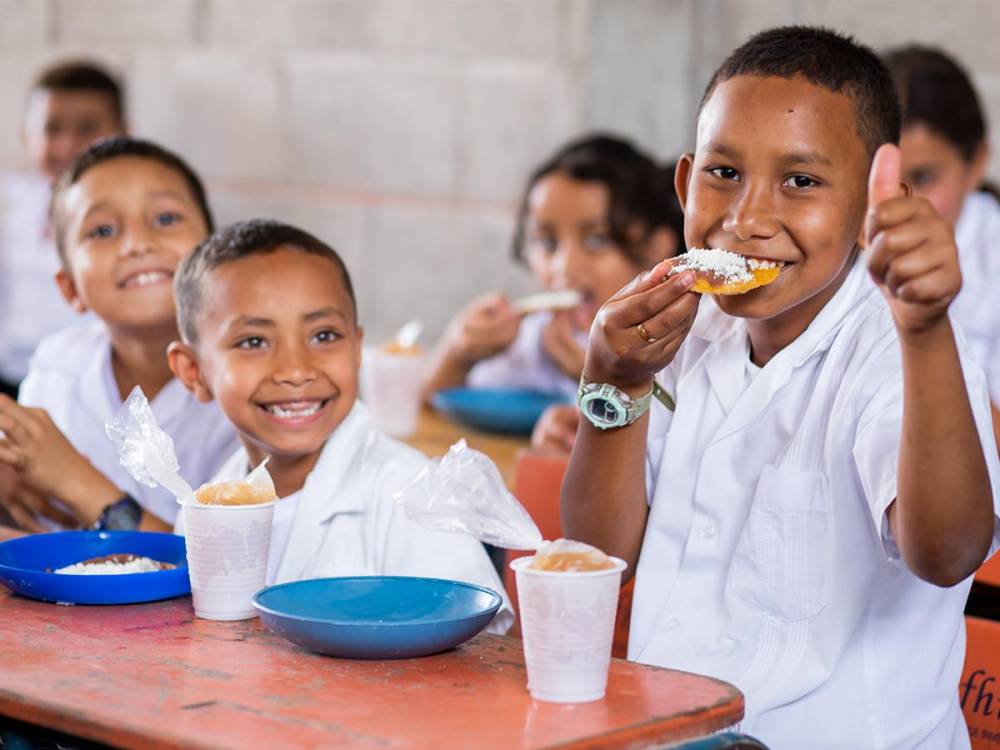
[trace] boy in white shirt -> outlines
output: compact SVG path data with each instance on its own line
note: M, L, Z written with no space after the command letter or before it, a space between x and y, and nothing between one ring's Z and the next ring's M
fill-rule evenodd
M946 310L961 283L952 231L925 200L906 196L899 169L898 141L899 112L890 76L873 52L829 30L793 27L764 31L731 54L710 82L700 108L695 153L681 158L675 183L684 208L687 247L717 247L784 264L776 282L747 293L700 302L691 272L672 274L669 261L632 283L603 307L591 332L581 394L608 383L602 397L589 402L561 496L566 533L624 558L637 572L629 658L713 675L735 683L747 695L745 728L776 750L811 748L968 748L969 743L956 692L964 655L963 609L971 575L995 544L998 467L984 377L953 334ZM676 402L673 411L654 401L646 416L654 374ZM615 428L608 416L620 411L625 425Z
M213 235L181 264L175 284L179 328L184 341L171 344L169 355L172 371L202 402L217 401L238 432L243 446L215 479L237 479L265 458L278 496L267 577L268 584L313 577L355 575L403 575L457 579L487 586L503 594L502 586L481 544L467 535L429 530L408 519L391 496L409 483L429 460L417 451L376 431L357 396L362 337L351 280L341 259L332 248L299 229L272 221L240 222ZM512 619L507 600L492 628L505 631Z
M53 200L53 231L62 265L56 278L67 303L80 314L91 310L96 319L51 335L39 347L17 403L0 394L0 471L16 473L16 490L5 490L0 502L24 529L40 530L46 514L65 525L94 525L105 528L171 528L178 509L167 490L139 486L119 463L117 453L104 430L136 384L142 387L161 426L176 442L181 472L195 482L208 480L237 445L234 432L217 406L200 403L173 377L165 358L168 344L177 336L172 290L174 269L212 229L212 219L200 180L178 156L148 142L118 137L95 143L78 158L57 185Z
M23 129L24 143L35 172L5 174L0 179L0 392L15 396L18 384L27 373L30 356L43 337L78 321L76 316L60 295L54 279L58 266L58 258L47 222L52 185L92 141L125 131L123 96L118 82L100 67L88 62L70 61L54 65L41 72L32 85L27 102Z

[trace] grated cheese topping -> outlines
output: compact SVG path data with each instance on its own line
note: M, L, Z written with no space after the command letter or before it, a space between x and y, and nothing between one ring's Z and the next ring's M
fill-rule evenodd
M692 248L685 254L679 257L678 262L671 270L672 275L688 270L709 272L721 276L731 282L747 282L753 280L752 266L744 256L734 252L718 248Z

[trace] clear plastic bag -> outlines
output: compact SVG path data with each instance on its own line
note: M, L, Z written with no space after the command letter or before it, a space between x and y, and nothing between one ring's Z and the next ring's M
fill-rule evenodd
M402 505L406 516L428 528L466 533L496 547L521 550L535 550L543 541L542 535L528 513L508 490L494 463L482 453L468 447L464 439L449 448L448 453L420 471L408 487L394 495L394 499Z
M145 486L152 487L162 486L170 492L183 504L198 504L196 493L179 473L179 466L172 438L160 428L142 390L137 386L130 394L114 419L104 426L106 433L117 450L120 463L136 481ZM242 481L229 483L235 485L246 484L251 485L251 489L265 495L274 496L274 486L266 467L267 458Z
M172 438L160 428L141 388L137 386L130 394L114 419L105 426L106 434L117 449L120 463L137 482L148 487L162 486L174 495L178 500L194 502L194 493L191 487L179 474L179 466Z

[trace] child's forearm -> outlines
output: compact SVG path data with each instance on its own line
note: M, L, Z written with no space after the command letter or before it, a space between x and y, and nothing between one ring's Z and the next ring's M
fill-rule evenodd
M428 401L434 393L442 389L463 386L475 362L461 356L446 339L439 346L432 355L429 374L424 387L424 399Z
M992 538L994 513L987 467L972 411L950 322L946 317L932 327L919 332L900 332L904 374L904 412L900 449L897 497L888 517L896 541L905 562L919 576L938 585L953 585L968 576L982 563Z
M645 483L645 454L648 419L647 414L630 426L604 431L597 429L584 418L580 424L561 494L561 512L564 536L595 545L607 553L624 559L629 565L625 578L633 574L642 543L648 511Z

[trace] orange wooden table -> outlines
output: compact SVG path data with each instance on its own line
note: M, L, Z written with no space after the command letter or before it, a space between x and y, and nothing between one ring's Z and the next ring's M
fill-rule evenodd
M589 704L560 705L532 702L525 688L525 669L519 640L483 634L449 653L418 659L370 662L334 659L311 654L267 632L258 621L222 623L194 619L189 599L121 607L65 607L15 597L0 587L0 715L125 748L436 748L584 748L591 750L653 747L710 733L739 721L743 713L743 696L732 686L709 678L614 660L606 700Z

